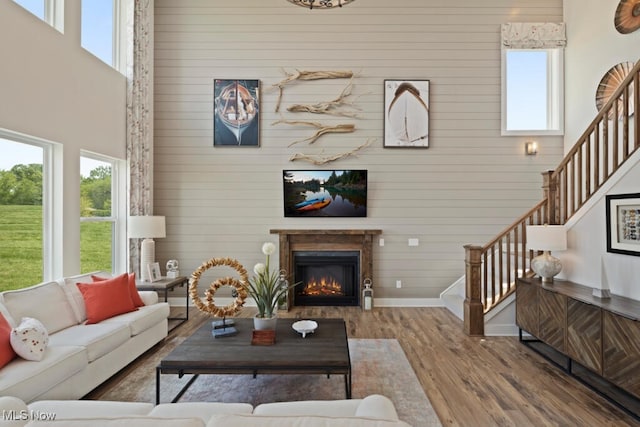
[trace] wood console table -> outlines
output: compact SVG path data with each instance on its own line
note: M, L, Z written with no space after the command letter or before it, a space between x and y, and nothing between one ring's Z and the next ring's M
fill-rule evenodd
M613 295L605 300L592 296L592 288L568 281L555 280L552 285L543 284L537 279L518 279L516 291L516 323L520 329L519 340L560 366L566 371L619 405L633 416L640 419L640 301ZM531 334L534 338L523 338L522 330Z

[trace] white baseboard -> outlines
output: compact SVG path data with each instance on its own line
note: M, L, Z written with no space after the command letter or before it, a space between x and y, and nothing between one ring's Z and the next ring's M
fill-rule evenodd
M485 336L518 336L519 329L516 325L510 324L497 324L499 325L491 324L485 324L485 330L484 332Z
M440 298L374 298L374 307L444 307L444 304ZM167 300L171 306L184 307L186 301L185 297L172 297ZM231 304L233 300L232 298L216 298L216 306L225 306ZM255 307L256 305L254 301L249 297L246 301L244 306L249 307ZM192 306L191 300L189 305Z

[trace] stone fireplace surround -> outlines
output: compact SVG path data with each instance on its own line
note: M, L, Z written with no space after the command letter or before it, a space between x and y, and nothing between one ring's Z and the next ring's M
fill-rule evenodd
M279 268L291 275L293 271L293 251L360 251L360 270L358 288L358 295L362 290L362 283L365 278L371 279L375 283L373 275L373 258L372 254L373 244L373 237L382 233L380 229L336 229L332 230L304 229L271 229L270 234L279 234ZM294 301L292 288L289 297L290 305Z

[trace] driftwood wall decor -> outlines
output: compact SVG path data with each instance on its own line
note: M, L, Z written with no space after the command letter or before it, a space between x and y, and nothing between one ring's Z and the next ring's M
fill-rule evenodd
M309 145L313 143L323 135L329 133L350 133L355 131L355 125L351 124L341 124L334 126L327 126L317 122L299 121L280 120L273 123L274 124L281 124L297 125L310 126L318 129L315 134L308 138L292 142L289 147L301 142L309 142Z
M357 108L352 102L346 101L350 94L354 83L350 82L341 93L338 97L332 100L313 104L295 104L288 107L286 111L293 112L307 112L317 114L326 114L345 117L358 118Z
M297 70L293 73L286 73L287 77L272 86L279 88L279 94L275 110L277 113L280 107L284 86L298 80L303 81L325 79L329 79L352 78L355 74L351 71L303 71Z
M350 151L338 154L332 156L314 155L310 155L302 153L297 153L291 156L289 160L293 162L294 161L305 161L315 165L323 165L330 162L343 158L355 155L359 151L364 148L370 145L375 139L369 139L364 143L354 149Z
M311 104L295 104L288 107L287 112L300 113L325 114L345 117L358 118L358 108L348 99L351 95L353 84L351 80L335 99ZM284 87L295 81L305 81L325 79L335 79L346 78L353 79L354 75L353 71L303 71L297 70L293 73L286 73L287 77L271 87L280 89L275 111L279 113ZM316 133L307 138L291 142L290 147L303 141L312 144L324 135L335 133L350 133L355 131L355 124L348 124L328 125L321 123L309 121L289 120L281 119L272 124L281 124L309 126L317 129ZM371 139L352 150L330 156L296 153L290 157L289 161L305 161L317 165L321 165L353 155L372 143Z

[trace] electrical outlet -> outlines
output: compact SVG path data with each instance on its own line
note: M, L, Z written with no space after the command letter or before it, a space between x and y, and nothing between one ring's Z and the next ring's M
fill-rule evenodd
M402 287L402 283L401 280L396 280L396 288L400 288Z
M383 247L385 243L384 238L380 238L379 241L379 246L382 247Z
M419 246L419 239L415 238L412 238L408 239L408 246Z

